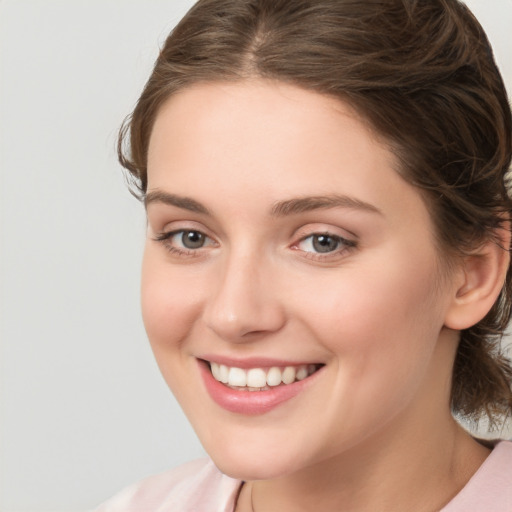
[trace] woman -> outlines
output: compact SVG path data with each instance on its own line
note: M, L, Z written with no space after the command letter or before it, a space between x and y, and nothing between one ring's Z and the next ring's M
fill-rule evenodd
M483 30L465 6L455 0L385 0L361 2L339 0L200 0L168 37L149 80L120 137L120 157L147 209L148 229L142 276L142 304L145 327L160 368L213 462L201 461L150 479L120 494L99 510L259 511L503 511L512 509L512 443L484 443L460 428L452 413L476 420L486 415L494 425L512 412L512 368L498 346L511 314L511 282L509 263L511 202L505 181L512 154L511 115L504 87Z

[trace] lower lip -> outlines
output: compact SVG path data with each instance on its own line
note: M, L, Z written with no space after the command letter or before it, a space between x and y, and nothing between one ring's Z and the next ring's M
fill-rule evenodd
M207 390L213 401L226 410L235 413L247 415L254 415L263 414L272 410L280 405L296 396L312 383L321 369L305 379L291 384L278 386L265 391L245 391L232 389L214 379L211 373L208 363L199 360L200 371Z

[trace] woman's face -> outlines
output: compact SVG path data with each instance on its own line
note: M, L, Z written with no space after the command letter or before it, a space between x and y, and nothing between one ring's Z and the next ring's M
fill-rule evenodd
M395 158L344 103L288 85L258 81L233 84L201 84L176 94L162 107L154 125L149 148L147 209L148 229L142 276L142 303L145 326L159 366L209 454L225 473L244 479L269 478L285 475L384 439L389 434L417 432L449 412L450 373L456 342L454 333L442 327L453 296L453 283L441 278L431 220L419 193L395 172Z

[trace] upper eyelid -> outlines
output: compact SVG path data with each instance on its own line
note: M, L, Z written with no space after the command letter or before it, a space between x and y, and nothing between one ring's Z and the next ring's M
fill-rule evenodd
M309 234L302 237L301 237L299 241L302 241L312 237L319 236L325 236L333 238L338 240L347 242L351 243L355 243L356 241L348 237L334 233L326 231L320 231L318 232L314 232Z
M193 232L201 233L206 238L212 240L216 242L215 238L211 236L207 233L202 230L193 228L189 228L185 227L185 228L174 229L164 230L159 231L156 235L158 239L168 239L180 233L183 233L188 231Z
M188 231L196 231L201 233L210 238L216 239L212 232L212 231L202 224L196 221L190 220L174 220L167 222L154 222L154 224L148 221L148 225L152 231L156 234L164 234L173 232Z
M345 228L337 227L330 225L331 226L321 223L313 223L301 227L295 231L294 237L298 240L302 240L310 236L319 235L326 235L336 237L348 241L356 243L359 239L358 235L351 231Z
M309 223L294 230L290 235L290 239L289 244L294 245L312 236L325 235L333 237L352 244L359 244L359 238L355 233L345 228L339 227L320 222L316 223ZM161 228L153 227L148 223L155 238L168 238L173 234L179 233L185 231L196 231L219 244L219 237L202 223L194 220L184 220L174 220L164 223Z

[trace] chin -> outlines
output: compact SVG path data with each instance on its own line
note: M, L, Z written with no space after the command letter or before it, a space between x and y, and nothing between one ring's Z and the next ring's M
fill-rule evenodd
M285 463L277 463L272 457L264 458L260 458L249 460L249 457L245 456L245 460L240 460L240 458L233 458L222 455L218 457L212 455L212 460L222 473L232 478L244 481L271 480L283 477L293 472L289 465Z
M297 445L286 450L286 447L281 445L278 449L269 445L264 446L260 443L248 443L233 442L213 447L204 445L206 450L220 471L228 476L239 480L248 481L277 479L293 473L308 464L304 458L304 454L297 453Z

